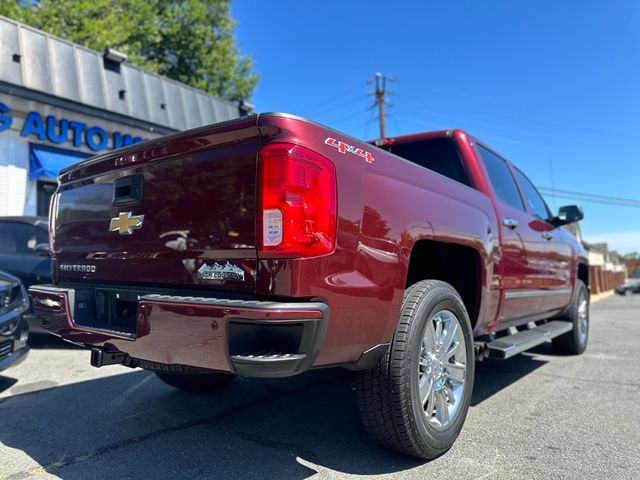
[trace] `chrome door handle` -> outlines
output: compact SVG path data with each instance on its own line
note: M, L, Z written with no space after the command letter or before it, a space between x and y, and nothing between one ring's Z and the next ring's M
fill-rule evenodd
M513 230L514 229L519 225L518 221L514 219L510 218L504 218L503 221L503 225L508 228Z
M554 235L549 232L546 232L546 231L542 233L542 237L547 240L549 240L553 239Z

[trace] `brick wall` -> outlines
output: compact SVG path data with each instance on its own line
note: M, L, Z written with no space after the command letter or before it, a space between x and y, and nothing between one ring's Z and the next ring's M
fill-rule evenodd
M599 266L589 266L589 274L590 290L593 295L611 290L621 285L625 282L625 272L618 272L608 271Z

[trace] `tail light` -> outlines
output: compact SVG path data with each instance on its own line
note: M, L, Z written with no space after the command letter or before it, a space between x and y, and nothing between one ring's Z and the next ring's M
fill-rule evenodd
M278 256L298 256L307 257L323 255L332 252L335 246L336 226L336 182L334 165L327 159L313 151L301 146L282 143L268 144L260 150L259 163L259 246L262 253L272 253Z

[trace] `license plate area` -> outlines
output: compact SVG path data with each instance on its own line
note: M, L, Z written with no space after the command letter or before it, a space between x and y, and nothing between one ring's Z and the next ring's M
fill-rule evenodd
M136 292L105 288L76 289L73 319L76 325L105 330L110 330L132 334L136 334L137 305L141 294Z

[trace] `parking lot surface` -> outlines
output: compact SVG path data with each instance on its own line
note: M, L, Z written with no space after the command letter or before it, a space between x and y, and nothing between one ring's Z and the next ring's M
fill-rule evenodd
M640 478L640 294L632 297L611 297L592 305L590 345L583 356L569 357L556 355L549 344L504 362L486 361L478 364L475 390L466 425L452 450L429 464L391 453L373 444L360 425L347 371L336 369L323 370L284 380L239 379L223 392L201 395L183 393L166 386L151 373L117 366L95 369L89 366L89 352L56 342L54 338L38 338L27 361L0 374L0 479L47 478L76 479L101 478L135 479L216 478L296 479L368 476L399 479L539 478Z

